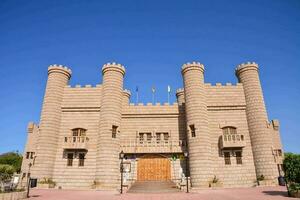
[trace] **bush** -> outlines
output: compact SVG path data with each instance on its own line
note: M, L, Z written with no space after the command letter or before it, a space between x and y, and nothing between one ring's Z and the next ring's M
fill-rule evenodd
M283 167L285 175L285 179L287 184L288 192L289 196L298 197L299 197L300 185L300 156L299 154L287 153L285 154L285 158L283 162Z
M299 154L287 153L285 154L285 158L283 162L283 167L285 174L285 178L288 183L300 183L300 156Z

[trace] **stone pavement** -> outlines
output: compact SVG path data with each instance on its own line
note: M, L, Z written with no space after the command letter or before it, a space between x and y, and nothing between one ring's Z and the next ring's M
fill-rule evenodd
M139 200L143 199L148 200L158 199L167 200L229 200L281 200L295 199L287 197L286 188L284 187L258 187L254 188L246 188L224 189L213 189L201 190L196 192L190 193L166 193L156 194L152 193L144 194L139 194L127 193L122 195L112 192L104 191L82 190L67 190L45 189L35 189L31 190L31 196L30 200Z
M129 193L171 193L180 192L180 191L176 186L176 184L171 181L136 181L131 187L128 192Z

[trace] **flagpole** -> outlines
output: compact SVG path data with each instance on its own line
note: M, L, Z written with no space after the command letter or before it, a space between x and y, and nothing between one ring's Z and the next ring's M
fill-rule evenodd
M167 88L168 92L168 103L170 103L170 93L171 89L169 85L168 86Z
M154 106L154 92L152 92L152 103Z
M155 102L155 87L153 85L152 90L152 103L154 106Z
M139 89L137 85L136 87L136 104L138 104L139 100L139 96L138 94L139 90L138 92Z

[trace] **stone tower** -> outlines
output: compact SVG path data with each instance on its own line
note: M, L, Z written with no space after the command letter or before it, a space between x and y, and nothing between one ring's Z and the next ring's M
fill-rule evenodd
M208 187L208 182L211 178L211 148L209 131L208 126L208 117L206 101L206 92L204 82L204 66L197 62L187 63L182 66L182 72L184 83L184 90L185 104L187 127L187 134L189 154L191 183L193 187L197 188L200 187Z
M178 105L180 105L184 104L185 100L184 99L184 90L182 88L178 88L180 89L177 89L176 93L177 101Z
M129 106L130 102L130 100L131 92L129 90L125 89L123 92L123 106Z
M52 177L53 170L55 159L56 154L58 147L57 145L59 136L58 132L60 127L61 117L61 106L63 97L64 89L68 82L71 76L71 70L61 65L50 65L48 69L48 77L42 110L41 115L39 129L39 133L36 159L32 173L36 178Z
M97 158L97 171L96 173L97 187L101 188L110 189L115 189L119 186L120 166L119 162L120 144L120 136L121 114L122 110L123 88L123 80L125 72L125 69L122 65L114 63L108 63L103 66L102 71L103 78L102 89L102 99L100 111L99 128L99 134L97 147L98 151Z
M236 70L236 74L239 80L243 85L246 102L246 111L247 119L251 141L255 167L256 169L256 175L259 176L263 175L266 178L264 179L270 183L267 184L275 184L275 180L278 175L272 152L272 140L270 136L270 131L268 128L268 119L265 105L261 86L258 71L258 65L255 63L249 63L239 65Z

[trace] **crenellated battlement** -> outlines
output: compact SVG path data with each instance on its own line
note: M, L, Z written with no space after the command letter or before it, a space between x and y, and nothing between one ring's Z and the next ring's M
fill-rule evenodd
M176 91L176 96L181 95L183 92L184 94L184 89L182 88L178 88Z
M111 70L121 72L124 76L125 72L125 67L122 65L118 63L112 62L114 63L107 63L103 65L102 70L102 74L103 74L108 71Z
M72 74L72 73L71 69L67 67L62 65L53 64L49 66L48 69L48 74L55 72L63 73L63 74L67 75L69 79L70 79L70 78Z
M247 70L258 70L258 68L259 68L257 63L253 62L246 62L248 63L243 63L237 66L235 72L236 70L236 74L238 77L240 73Z
M131 91L127 89L124 89L123 92L123 94L130 97L131 95Z
M133 107L133 106L138 107L159 107L174 106L178 106L178 103L176 102L171 103L163 102L165 103L160 103L158 102L154 104L150 102L146 103L130 103L129 105Z
M102 86L102 84L97 84L94 86L90 84L84 85L77 84L75 85L71 86L73 85L68 85L65 87L69 88L73 88L71 89L78 88L83 88L81 89L88 88L98 88Z
M233 83L235 84L231 83L224 83L226 84L219 83L215 83L213 84L209 83L205 83L205 86L208 87L217 87L221 88L228 87L242 87L242 83Z
M202 71L203 74L204 70L204 65L199 62L195 62L195 61L191 63L189 63L189 62L185 64L182 65L182 69L181 71L183 75L186 71L193 70L198 70Z

